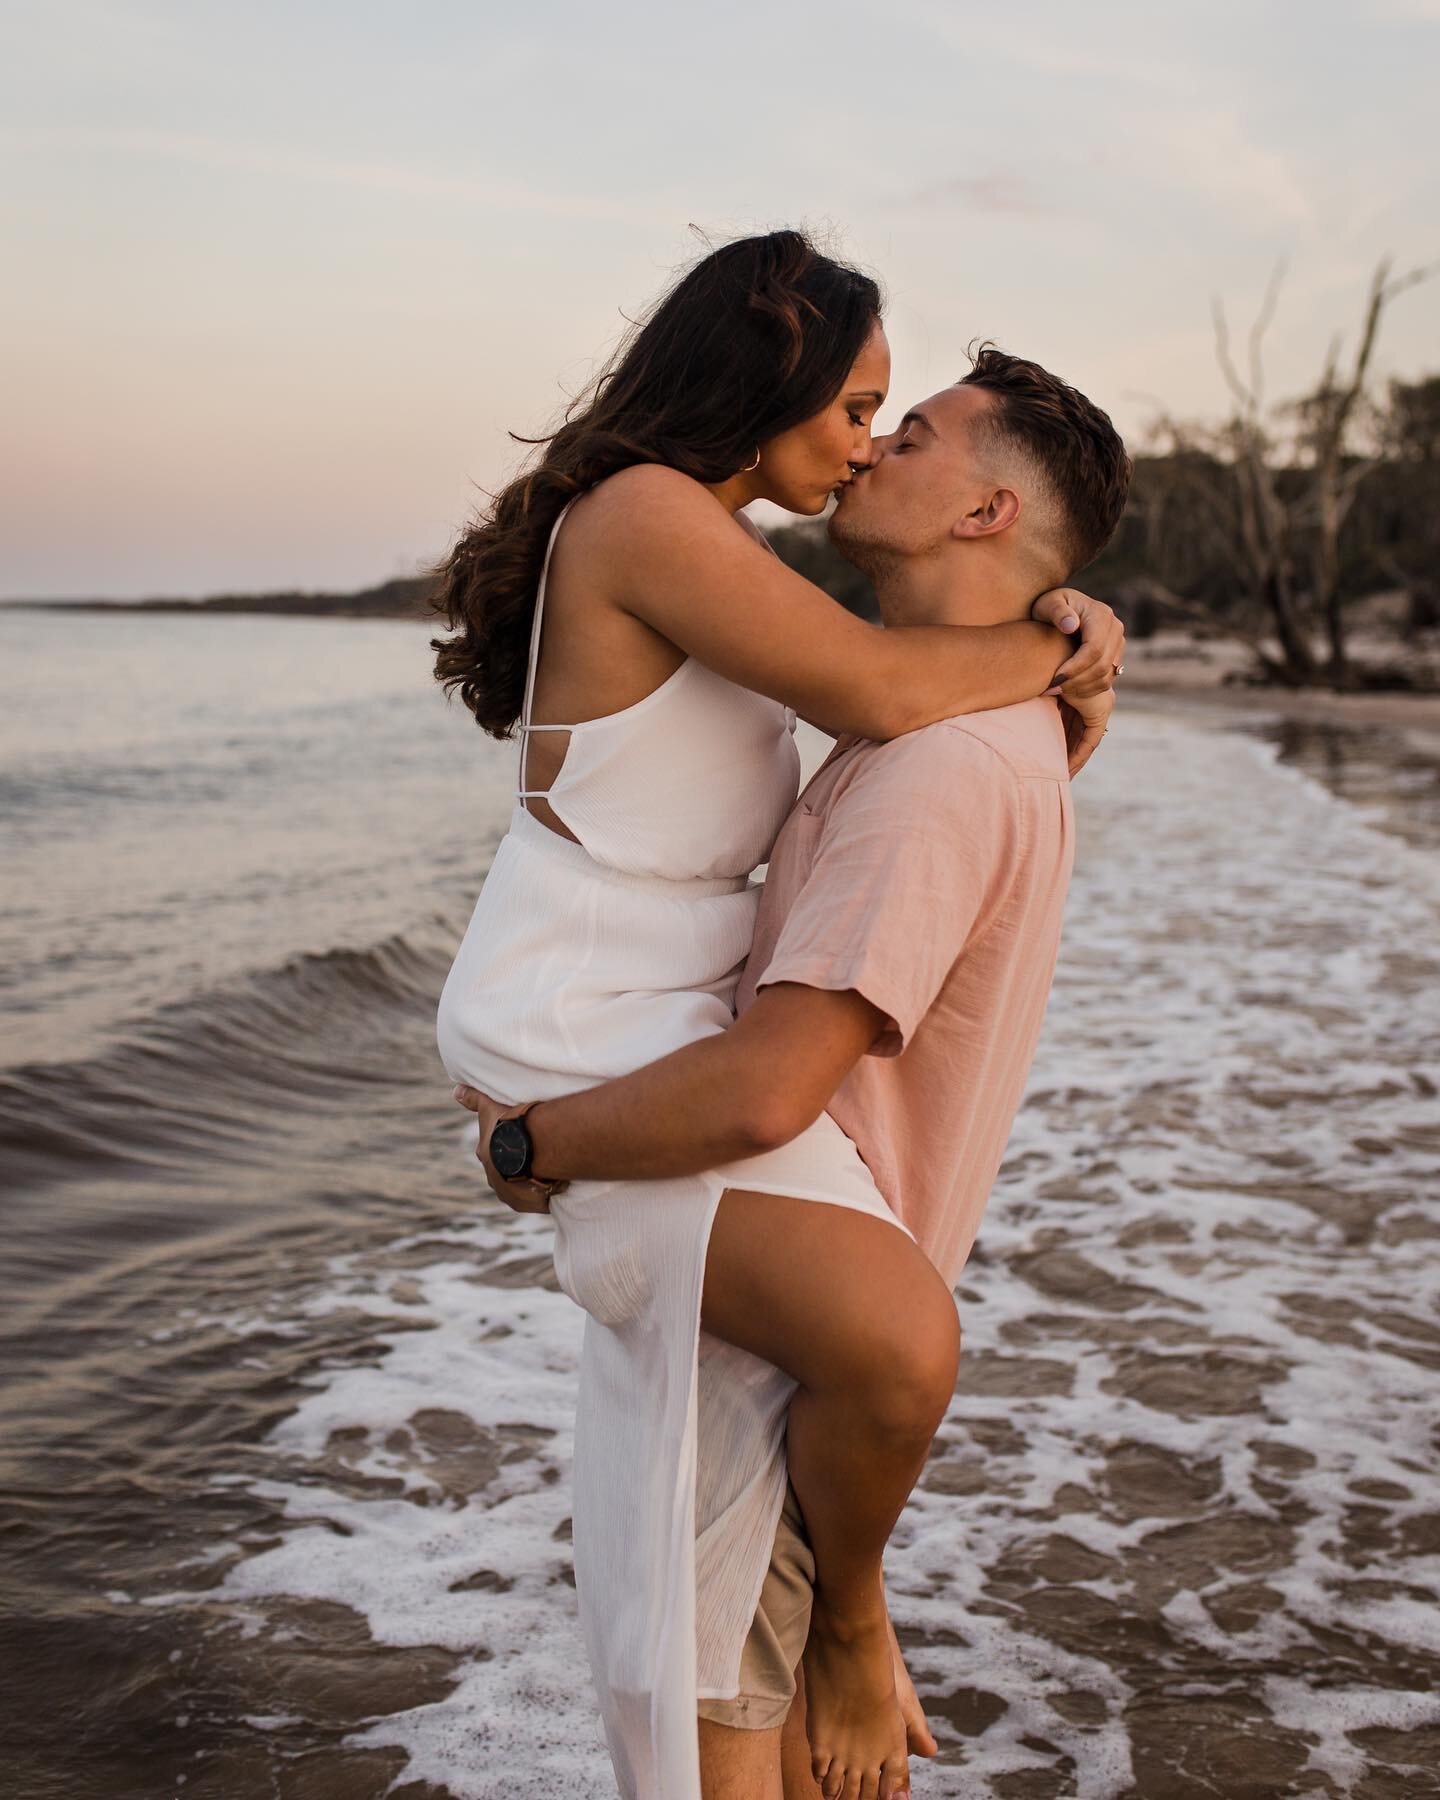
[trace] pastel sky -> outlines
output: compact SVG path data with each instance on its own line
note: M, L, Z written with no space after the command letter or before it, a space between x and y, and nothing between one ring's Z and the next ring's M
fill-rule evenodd
M1267 374L1276 395L1311 383L1333 331L1353 329L1371 266L1387 250L1406 266L1440 257L1440 0L1014 1L1004 9L918 0L812 5L463 0L10 0L0 90L0 348L5 429L0 491L0 596L111 596L368 585L442 551L475 494L514 464L506 429L538 429L702 241L790 223L811 227L886 283L894 396L879 423L963 372L966 341L985 334L1076 381L1136 437L1158 404L1198 417L1223 409L1209 323L1212 294L1247 323L1278 256L1289 259ZM1440 370L1440 282L1397 300L1377 358L1381 375Z

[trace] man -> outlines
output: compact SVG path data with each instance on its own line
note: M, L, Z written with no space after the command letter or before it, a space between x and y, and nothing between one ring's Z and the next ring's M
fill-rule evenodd
M620 1080L527 1110L531 1169L548 1180L640 1177L720 1166L755 1147L757 1116L775 1143L800 1134L822 1104L858 1148L886 1201L951 1287L968 1253L1028 1075L1053 971L1073 850L1065 722L1049 697L941 722L885 744L842 738L807 788L775 844L733 1027ZM1035 593L1070 580L1111 537L1127 495L1131 465L1108 417L1038 365L985 348L965 379L910 410L841 497L829 528L838 549L873 578L886 624L987 624L1026 617ZM742 1667L739 1698L701 1702L701 1769L706 1800L760 1800L783 1791L786 1800L828 1798L812 1771L797 1664L806 1645L815 1562L791 1491ZM915 1753L935 1751L896 1653L896 1688ZM467 1089L456 1095L480 1113L482 1159L503 1110ZM531 1191L507 1185L486 1162L498 1194L527 1211L544 1204ZM1074 730L1101 730L1112 696L1103 695Z

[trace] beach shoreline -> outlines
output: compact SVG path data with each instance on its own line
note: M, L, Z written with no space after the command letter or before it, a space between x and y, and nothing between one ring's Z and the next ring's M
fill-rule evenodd
M1116 685L1121 703L1131 697L1177 702L1186 707L1231 715L1237 722L1267 714L1319 724L1392 727L1440 736L1440 691L1387 690L1337 693L1325 688L1292 689L1276 685L1252 684L1242 678L1252 659L1246 647L1233 639L1201 640L1177 632L1127 644L1125 673ZM1376 645L1365 646L1373 655ZM1383 646L1393 654L1393 644Z

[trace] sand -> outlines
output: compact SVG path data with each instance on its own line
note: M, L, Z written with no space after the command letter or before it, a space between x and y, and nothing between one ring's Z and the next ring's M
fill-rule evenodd
M1245 647L1229 640L1198 641L1184 633L1166 633L1127 645L1124 676L1119 681L1120 698L1163 697L1248 718L1266 714L1323 723L1388 726L1440 736L1440 693L1376 692L1337 694L1324 690L1291 690L1276 686L1250 686L1226 678L1242 675L1253 661ZM1368 646L1372 652L1394 657L1394 644L1388 641Z

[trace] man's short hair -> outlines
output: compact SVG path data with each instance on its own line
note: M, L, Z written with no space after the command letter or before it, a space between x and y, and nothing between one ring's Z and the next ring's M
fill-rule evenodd
M1124 510L1132 474L1132 462L1109 417L1080 392L1039 365L986 344L971 354L972 368L959 384L980 387L995 396L987 424L993 441L1019 452L1037 467L1053 491L1060 512L1061 554L1066 566L1061 580L1069 579L1098 555L1113 534Z

